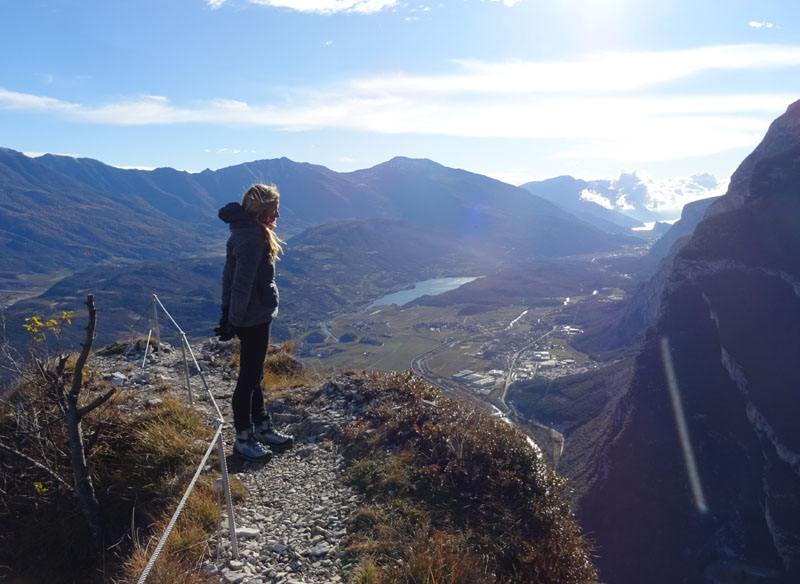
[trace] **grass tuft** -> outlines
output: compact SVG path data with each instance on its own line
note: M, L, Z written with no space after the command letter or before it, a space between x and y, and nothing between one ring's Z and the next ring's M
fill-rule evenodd
M262 383L262 388L271 394L280 393L285 390L301 386L308 385L312 380L300 362L293 358L290 354L285 352L281 350L268 355L265 361Z

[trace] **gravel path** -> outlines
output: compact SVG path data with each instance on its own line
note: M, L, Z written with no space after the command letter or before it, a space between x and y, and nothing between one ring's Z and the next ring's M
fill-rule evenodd
M346 377L339 377L318 388L298 388L268 406L279 430L295 435L295 446L284 453L277 453L269 463L252 463L229 457L229 472L243 482L249 493L247 500L234 506L240 557L232 559L226 519L220 546L213 540L209 545L220 552L204 566L207 573L219 575L221 582L260 584L324 584L344 582L340 547L346 534L346 522L359 505L359 496L341 482L343 460L333 440L341 427L366 409L355 389L348 384ZM147 358L147 365L142 369L143 352L134 350L127 356L93 356L93 362L113 383L142 394L142 403L160 398L151 390L160 383L169 383L179 388L185 388L181 350L166 350ZM211 391L227 423L225 435L226 445L232 444L233 436L229 403L237 374L225 365L230 345L213 340L193 349ZM215 415L200 378L190 366L191 384L197 407L213 420Z

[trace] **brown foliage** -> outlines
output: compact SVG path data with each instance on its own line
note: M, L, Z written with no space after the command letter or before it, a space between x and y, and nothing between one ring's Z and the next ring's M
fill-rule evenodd
M375 513L377 521L368 526L363 513L352 525L360 528L352 543L355 552L371 554L381 569L377 582L409 582L534 583L557 582L561 584L597 582L596 571L590 561L590 547L570 513L567 483L552 471L519 431L464 402L449 399L410 373L365 377L357 380L371 405L365 416L343 432L353 462L348 476L381 511ZM403 550L403 568L395 567L386 550ZM401 534L414 534L404 545ZM415 579L426 569L430 572L421 579Z

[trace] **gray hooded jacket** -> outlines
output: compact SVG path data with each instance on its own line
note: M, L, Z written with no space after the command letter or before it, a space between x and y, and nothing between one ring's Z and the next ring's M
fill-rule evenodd
M274 263L270 261L262 227L253 216L246 213L240 204L235 202L228 204L218 211L218 217L229 225L231 233L227 242L226 259L223 275L221 304L223 314L227 313L230 324L236 327L246 327L259 325L270 321L278 314L279 293L274 280L275 272Z

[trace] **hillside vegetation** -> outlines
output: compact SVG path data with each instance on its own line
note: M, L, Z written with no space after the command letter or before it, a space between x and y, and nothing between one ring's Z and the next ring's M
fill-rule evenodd
M366 405L363 411L337 433L336 444L347 455L343 479L363 493L364 503L351 521L345 548L339 551L349 568L343 575L347 582L370 583L583 583L596 581L589 545L570 514L567 483L555 474L518 431L462 402L448 399L416 376L409 374L349 374L348 386ZM182 403L178 388L160 379L144 386L145 394L125 390L85 418L86 451L106 526L104 549L93 548L89 531L72 490L66 441L59 411L41 374L33 373L18 381L0 407L0 465L3 477L0 486L0 577L22 582L135 582L207 445L211 431L198 415ZM213 486L219 464L212 460L183 514L148 582L204 582L214 577L200 572L204 559L212 555L217 510ZM267 361L268 384L308 382L289 355L279 353ZM97 369L90 359L84 385L86 401L107 392L109 372ZM297 392L295 398L321 399L313 386ZM117 345L101 352L112 353L125 345ZM160 398L145 407L149 395ZM25 458L8 454L11 449Z
M412 373L362 376L357 383L371 405L362 418L354 421L343 433L351 463L347 478L366 493L368 502L353 519L355 530L349 549L369 558L366 566L376 566L375 583L443 582L468 584L495 583L596 583L596 572L589 559L590 547L570 513L567 483L545 464L544 458L528 444L522 432L464 402L447 398Z

